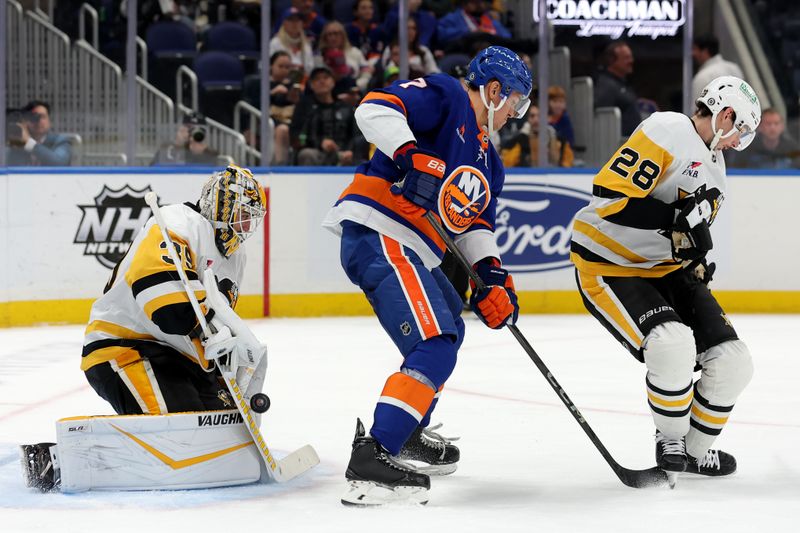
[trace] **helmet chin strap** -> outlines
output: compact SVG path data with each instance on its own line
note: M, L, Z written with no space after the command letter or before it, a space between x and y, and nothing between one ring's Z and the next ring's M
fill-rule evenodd
M488 134L490 139L494 132L493 123L494 125L494 113L502 108L506 104L507 96L503 97L500 102L496 107L493 102L487 100L485 90L485 86L481 85L479 89L480 95L482 102L488 111L488 125L487 123Z
M731 130L723 134L722 128L718 129L716 127L716 121L719 111L717 111L712 114L711 121L712 129L714 132L714 136L711 141L709 145L710 151L715 151L720 140L727 138L735 134L737 130L734 125Z

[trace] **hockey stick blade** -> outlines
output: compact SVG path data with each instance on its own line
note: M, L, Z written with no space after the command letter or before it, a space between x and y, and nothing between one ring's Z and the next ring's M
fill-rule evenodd
M310 445L305 445L278 461L279 470L280 470L281 481L288 481L300 475L319 464L320 460L314 448Z
M631 470L623 467L617 463L594 432L591 427L560 385L548 368L530 344L515 325L507 324L506 328L513 334L523 349L545 378L594 445L623 484L629 487L640 488L662 485L667 481L666 473L657 468L652 468L644 470ZM484 282L472 268L462 251L458 247L451 236L446 232L432 212L427 211L425 217L435 231L441 238L462 267L466 271L478 290L482 290L487 287Z
M662 486L666 484L668 480L666 473L662 469L655 467L643 470L633 470L625 468L617 464L614 470L618 477L626 486L634 488L646 488Z

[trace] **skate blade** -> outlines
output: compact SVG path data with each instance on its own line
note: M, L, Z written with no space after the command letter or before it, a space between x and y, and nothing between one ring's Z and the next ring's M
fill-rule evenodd
M413 468L417 472L425 474L429 476L442 476L454 473L457 469L457 463L442 465L430 465L426 463L419 463L412 461L403 461L409 466Z
M670 490L674 490L675 487L678 479L679 472L669 471L665 471L665 472L667 476L667 480Z
M397 504L412 504L425 505L428 501L428 490L422 487L400 486L393 489L372 482L350 480L347 489L341 500L343 505L364 507Z

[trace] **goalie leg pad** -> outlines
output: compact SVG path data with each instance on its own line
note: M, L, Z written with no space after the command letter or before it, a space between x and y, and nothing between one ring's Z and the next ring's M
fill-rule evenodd
M57 422L58 452L63 492L78 492L90 490L152 490L205 488L240 485L257 482L261 477L262 461L238 411L209 411L168 415L133 415L66 418Z
M678 439L686 435L689 429L689 416L692 400L692 380L696 354L694 337L691 329L682 323L672 321L658 325L647 335L642 344L645 363L648 369L646 380L648 401L656 427L669 439Z
M724 342L709 349L700 356L698 361L702 366L702 374L695 386L695 392L691 415L691 427L686 437L687 454L701 459L721 432L728 419L738 397L752 378L753 372L752 358L746 344L739 340Z

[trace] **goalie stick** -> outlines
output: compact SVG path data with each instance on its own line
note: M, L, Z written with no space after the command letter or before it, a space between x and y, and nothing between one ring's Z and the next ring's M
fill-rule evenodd
M276 482L283 482L288 481L302 474L319 463L319 458L312 445L306 445L277 461L271 453L254 417L249 404L238 384L236 378L235 369L225 369L218 361L217 366L235 403L262 458L269 476ZM166 244L169 255L175 265L182 284L201 327L204 335L208 338L211 334L208 324L182 267L183 263L178 256L159 207L156 194L152 191L145 194L145 201L151 209L156 222L159 227Z
M665 472L657 467L641 470L631 470L622 466L614 459L595 433L586 420L533 348L515 325L507 323L506 327L511 332L553 389L603 457L623 484L635 488L643 488L663 484L667 479ZM428 211L425 216L438 235L443 239L447 247L453 254L459 263L466 271L478 290L486 288L485 283L470 266L468 261L449 234L448 235L432 212Z

